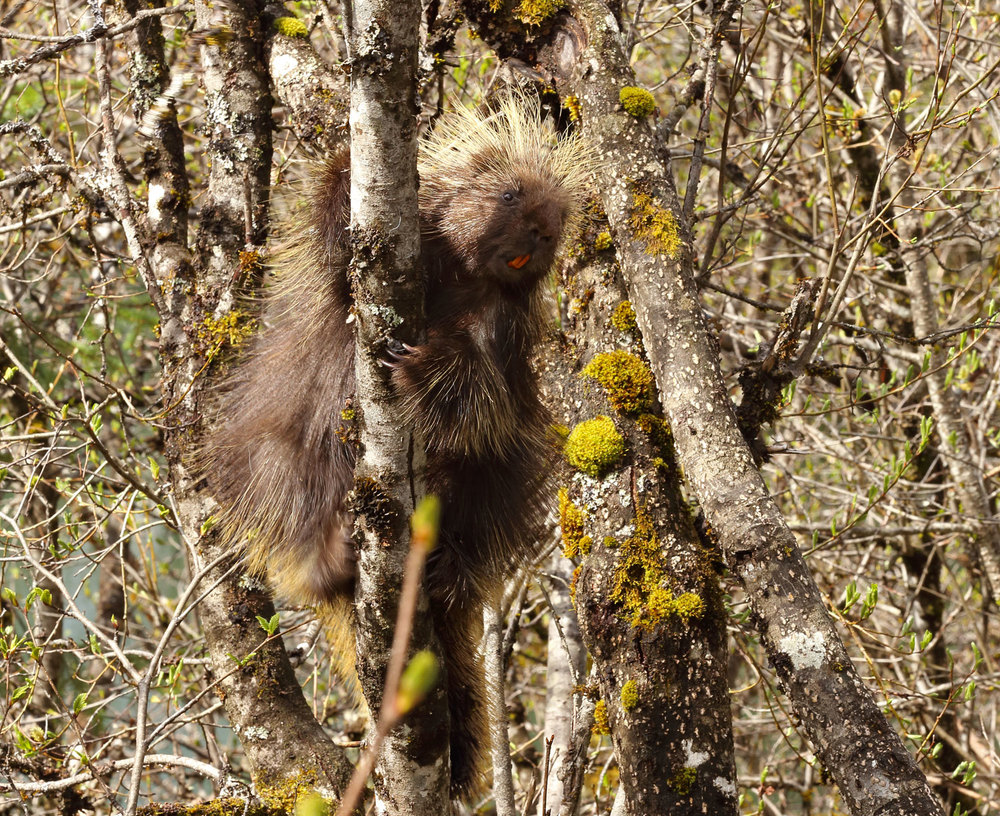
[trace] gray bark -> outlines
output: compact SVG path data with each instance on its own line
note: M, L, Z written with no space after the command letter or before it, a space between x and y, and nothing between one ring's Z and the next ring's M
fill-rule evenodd
M348 36L351 60L351 212L357 341L355 362L358 406L363 417L361 436L362 454L354 473L359 496L356 536L360 549L359 577L356 595L358 626L358 674L372 713L381 706L404 565L409 545L408 520L424 490L422 441L404 424L400 404L382 362L392 343L418 344L423 330L423 288L419 273L419 231L416 164L417 146L416 77L420 14L420 3L367 0L353 4ZM441 685L420 705L419 716L394 729L385 742L374 773L377 805L382 813L447 814L449 806L448 743L446 702ZM420 592L410 645L411 650L435 646L426 593Z
M573 782L575 776L582 775L580 759L573 750L574 721L579 715L574 689L582 684L585 678L587 653L581 637L577 616L571 600L569 587L573 570L572 562L556 550L546 566L547 594L551 609L548 626L546 684L543 737L551 740L547 784L539 803L539 816L549 813L570 816L575 813L581 787Z

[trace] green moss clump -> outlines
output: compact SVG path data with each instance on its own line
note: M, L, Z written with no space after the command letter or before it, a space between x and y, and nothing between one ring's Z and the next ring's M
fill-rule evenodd
M566 6L565 0L522 0L513 13L514 17L526 25L538 26L552 17Z
M633 678L624 684L620 693L621 704L624 711L629 712L635 709L638 704L639 699L637 683Z
M563 555L568 558L585 555L590 551L591 538L584 533L584 514L569 498L568 491L563 487L558 493L560 524L562 533Z
M295 812L296 803L306 798L316 795L315 787L317 779L317 772L311 769L306 771L296 771L290 776L285 778L264 780L255 780L255 787L262 802L274 811L291 813Z
M578 470L594 478L601 478L619 463L625 452L625 441L608 416L598 416L597 418L581 422L573 429L568 438L564 450L564 454L568 462Z
M672 213L663 207L650 195L644 192L637 192L633 199L630 217L630 224L636 237L645 243L647 253L674 257L680 249L680 239L676 221Z
M685 766L676 773L668 782L668 786L679 795L684 796L688 794L696 781L697 773L697 768L688 766Z
M699 618L705 613L705 604L702 598L695 593L689 592L685 592L676 598L673 603L673 607L671 611L679 617L686 621Z
M630 301L626 300L620 303L615 309L610 318L612 324L615 328L624 333L635 332L638 328L636 314Z
M609 231L602 231L595 239L594 246L595 250L602 251L611 248L613 241Z
M604 700L600 700L595 704L594 717L594 722L592 728L592 732L596 735L606 735L610 734L610 727L606 704Z
M612 405L622 414L631 415L646 411L652 406L654 391L654 377L649 367L640 357L623 350L617 350L613 352L596 355L580 374L597 381L602 387Z
M297 18L289 16L275 18L274 25L277 31L281 34L288 37L306 38L308 35L308 28L306 24Z
M634 86L627 86L620 89L619 100L624 110L630 115L637 118L644 118L650 116L656 109L655 100L651 92L643 88Z

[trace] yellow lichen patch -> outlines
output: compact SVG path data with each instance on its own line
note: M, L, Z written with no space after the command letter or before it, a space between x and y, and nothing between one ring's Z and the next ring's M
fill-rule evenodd
M263 269L263 260L260 252L256 250L241 250L239 253L239 264L240 274L242 279L254 279L258 278Z
M564 454L568 462L578 470L594 478L600 478L618 464L625 452L625 441L608 416L599 416L594 419L581 422L573 429L568 438L564 450Z
M609 231L601 231L595 239L594 246L595 250L602 251L611 248L613 241Z
M573 94L569 94L563 98L563 105L569 113L571 121L575 122L580 120L581 112L581 107L579 97Z
M638 704L639 699L637 683L633 678L624 684L620 693L621 704L624 711L629 712L635 709Z
M622 107L628 114L637 118L643 118L652 114L656 109L656 104L652 93L643 88L634 86L627 86L620 89L619 98Z
M253 333L257 322L246 312L239 309L234 309L219 318L207 316L198 329L197 336L199 350L207 359L211 360L225 347L239 348Z
M566 6L565 0L522 0L513 13L514 17L527 25L540 25Z
M669 585L669 577L651 517L645 509L639 509L636 514L635 533L619 545L619 557L615 568L610 599L620 606L633 628L650 630L665 619L678 618L687 623L704 614L704 601L697 595L688 591L676 597Z
M277 31L281 34L288 37L293 37L304 38L308 36L308 28L306 24L297 18L289 16L275 18L274 25Z
M589 377L601 385L612 405L622 414L635 414L649 409L652 405L654 381L653 375L648 365L640 358L624 350L617 350L613 352L596 355L582 371L581 376Z
M587 554L590 548L591 540L584 532L584 513L569 499L568 490L561 488L558 495L561 533L564 557L571 558Z
M672 213L663 207L650 195L644 192L637 192L633 199L630 217L630 224L636 237L645 243L647 253L674 257L680 248L680 241L676 221Z
M624 333L634 332L638 329L636 314L630 301L626 300L620 303L615 309L610 318L612 324L615 328Z
M595 704L594 715L594 722L592 728L592 732L597 735L605 735L610 734L610 725L605 701L600 700Z

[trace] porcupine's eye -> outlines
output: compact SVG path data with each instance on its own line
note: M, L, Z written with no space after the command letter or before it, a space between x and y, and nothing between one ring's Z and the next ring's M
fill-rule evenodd
M510 204L514 202L516 195L513 191L508 190L502 194L502 198L506 203Z

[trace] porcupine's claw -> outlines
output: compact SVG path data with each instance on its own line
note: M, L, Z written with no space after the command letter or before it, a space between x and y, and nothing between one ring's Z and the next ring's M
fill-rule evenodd
M379 361L386 367L392 369L398 368L401 362L406 359L411 354L417 350L415 347L403 342L394 339L390 339L385 352L393 359L389 360L383 359Z

